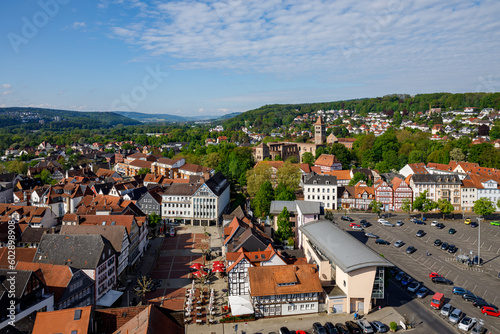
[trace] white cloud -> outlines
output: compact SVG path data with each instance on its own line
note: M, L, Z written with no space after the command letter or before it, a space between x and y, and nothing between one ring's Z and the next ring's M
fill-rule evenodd
M72 24L72 28L75 29L83 29L83 30L87 27L86 22L80 22L76 21Z
M7 91L2 92L2 95L7 95L12 93L13 92L9 90L5 90Z
M292 76L309 72L339 76L374 74L401 73L413 67L431 74L444 70L454 71L458 69L473 72L476 67L486 62L496 64L492 55L499 52L500 8L494 0L471 3L455 0L445 2L433 1L406 2L402 0L351 1L347 0L328 1L314 0L305 1L293 0L248 1L238 0L216 1L174 1L148 6L138 1L123 1L141 9L133 22L135 27L115 25L111 29L112 35L134 45L139 46L149 54L157 57L166 56L176 58L178 68L185 69L199 68L224 70L250 73L257 72ZM485 44L489 47L487 59L473 50L485 50ZM483 60L471 67L471 58Z
M3 89L8 89L12 88L12 85L10 84L2 84L0 87Z

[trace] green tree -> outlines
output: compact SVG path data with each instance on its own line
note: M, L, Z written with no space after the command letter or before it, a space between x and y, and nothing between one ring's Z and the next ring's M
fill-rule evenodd
M256 217L266 217L269 213L271 203L274 198L274 191L272 186L269 181L265 181L261 186L254 199L253 200L254 213Z
M446 199L439 199L437 205L437 206L439 210L443 215L443 219L445 219L445 215L449 214L454 211L454 208L452 204Z
M410 217L411 212L413 211L412 202L409 198L406 198L402 200L402 204L401 209L402 211L408 213Z
M202 160L202 165L206 167L215 169L216 168L220 165L221 161L221 157L219 153L215 152L214 152L207 154Z
M495 139L500 139L500 126L496 125L494 125L491 129L489 133L490 139L492 141L497 140Z
M483 217L491 214L495 211L495 207L492 201L488 198L480 198L474 202L473 211L481 217Z
M256 165L253 169L248 170L246 173L247 186L247 190L248 194L252 197L256 196L257 193L261 187L264 182L271 180L272 170L269 164L265 163L261 163Z
M43 169L40 174L39 174L34 177L39 178L40 178L43 184L53 185L53 184L57 183L57 181L53 179L51 174L48 169Z
M465 161L465 155L461 149L457 147L452 149L449 154L451 160L458 161Z
M311 152L305 152L302 156L302 162L310 165L311 166L315 165L314 164L314 157Z
M427 154L424 152L420 150L414 150L412 151L411 151L408 157L408 162L409 164L416 163L426 163L426 158Z
M356 185L359 181L363 181L366 182L367 180L367 178L365 174L360 172L356 172L351 179L348 185L351 186L352 186Z
M15 160L8 163L7 164L7 171L8 169L11 173L22 174L26 174L28 170L28 168L27 164L21 161L20 161Z
M369 210L370 208L372 212L377 214L378 217L380 217L380 214L382 210L382 203L378 201L374 200L369 204Z
M148 217L148 225L151 229L156 236L156 234L157 228L162 219L161 216L153 212Z
M279 183L277 187L276 187L274 191L275 195L275 200L280 201L294 201L296 198L294 191L282 183Z
M301 179L302 173L300 167L287 161L278 170L276 174L276 179L278 183L282 183L293 191L295 192L298 188Z
M334 214L333 210L329 209L326 209L325 212L325 219L329 220L333 222L334 220Z
M423 214L435 209L437 207L437 203L436 202L432 200L427 198L427 196L428 190L423 191L417 198L416 197L413 203L413 209L414 209L421 212L421 213L423 217Z
M286 240L294 236L291 225L290 220L290 216L286 206L284 207L281 213L278 215L277 222L278 230L277 228L276 236L278 240Z
M152 171L148 168L141 168L137 173L137 175L145 175L150 173Z

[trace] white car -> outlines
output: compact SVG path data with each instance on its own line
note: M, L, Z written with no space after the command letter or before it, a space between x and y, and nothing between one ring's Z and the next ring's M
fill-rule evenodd
M431 226L435 226L439 223L437 221L432 221Z
M450 304L445 304L442 308L440 312L442 316L449 317L451 313L454 309L454 307Z
M379 220L378 218L378 223L384 224L382 223L387 223L389 222L385 219L380 218Z
M468 317L464 317L460 322L458 326L458 327L460 330L469 331L476 323L476 319Z
M373 238L377 239L380 237L372 233L365 233L365 236L369 238Z
M385 226L394 227L395 225L391 223L387 222L383 222L382 224L381 222L382 226Z

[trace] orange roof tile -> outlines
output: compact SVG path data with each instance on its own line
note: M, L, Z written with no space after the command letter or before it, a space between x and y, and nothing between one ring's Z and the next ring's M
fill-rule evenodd
M32 334L62 333L71 333L76 330L78 334L83 334L90 333L89 329L92 328L91 320L92 306L85 306L87 307L72 308L48 312L37 312ZM79 319L75 321L76 315L81 312Z
M334 165L335 163L339 163L340 162L336 157L335 155L327 154L321 154L318 158L314 163L315 166L323 166L330 167Z

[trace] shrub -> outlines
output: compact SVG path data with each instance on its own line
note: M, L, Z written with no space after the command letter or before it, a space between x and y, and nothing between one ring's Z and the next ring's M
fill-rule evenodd
M390 326L390 330L394 332L398 331L397 330L397 326L396 322L391 322L389 328Z

